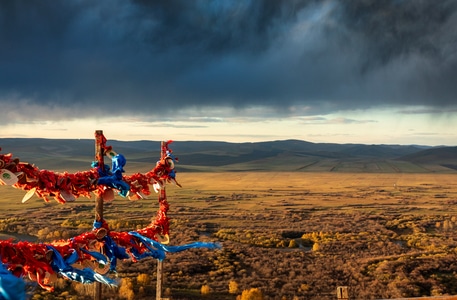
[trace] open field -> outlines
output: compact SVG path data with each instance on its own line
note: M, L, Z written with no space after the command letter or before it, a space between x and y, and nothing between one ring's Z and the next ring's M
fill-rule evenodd
M336 286L348 286L351 299L384 299L457 294L457 174L375 173L230 172L222 173L182 173L176 178L184 187L167 186L167 194L170 205L171 229L171 243L175 245L198 240L222 242L223 249L218 251L192 250L168 256L164 264L165 276L165 288L169 288L173 299L234 299L244 290L259 288L267 299L335 299ZM0 185L0 204L2 208L0 231L11 236L16 234L45 241L70 237L90 229L94 213L94 200L81 198L68 204L46 203L35 197L24 204L20 203L25 192ZM134 202L117 197L114 202L105 206L105 217L114 230L129 230L146 225L157 210L157 195L151 195L151 199ZM155 287L155 262L147 259L138 263L124 262L119 264L119 277L130 278L134 285L135 299L150 299ZM55 296L67 290L78 299L85 299L87 291L76 284L60 283ZM140 290L138 276L141 272L149 274L151 281ZM231 281L238 283L238 293L228 294L228 286ZM200 288L207 284L211 289L211 295L200 296ZM37 292L35 299L46 299L46 293ZM108 290L104 293L118 294Z
M186 207L200 209L208 213L213 212L232 214L234 209L239 212L250 213L283 213L297 211L324 211L328 209L337 211L360 211L376 213L398 209L398 212L411 212L427 214L432 213L454 213L456 208L453 203L457 200L457 188L456 175L433 174L369 174L347 173L342 174L326 173L275 173L271 172L261 173L218 173L198 174L190 173L179 175L184 188L174 190L175 195L179 200L178 204L180 208Z

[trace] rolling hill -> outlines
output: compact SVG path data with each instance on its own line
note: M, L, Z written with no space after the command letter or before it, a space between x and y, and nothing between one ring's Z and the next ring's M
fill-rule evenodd
M408 161L412 163L425 165L432 164L439 164L442 166L456 170L457 170L457 147L442 147L436 148L428 149L400 157L398 160Z
M433 172L444 173L457 173L457 147L431 147L412 145L375 145L353 144L315 143L298 140L282 140L266 142L246 143L238 143L203 141L175 141L171 146L175 155L179 158L178 171L194 172L229 171L289 171L312 172L357 172L386 173L390 172L423 173ZM89 168L94 156L94 140L88 139L38 139L5 138L0 140L1 154L11 153L22 161L30 162L41 168L59 171L68 170L85 170ZM160 155L160 141L126 141L109 140L107 145L111 145L116 152L124 154L127 159L126 172L146 171L154 167L156 161Z

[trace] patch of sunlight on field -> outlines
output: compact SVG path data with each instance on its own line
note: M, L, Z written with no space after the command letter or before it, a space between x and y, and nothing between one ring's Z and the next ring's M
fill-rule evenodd
M451 174L368 173L329 173L273 172L225 172L223 173L178 173L177 178L182 187L167 185L167 191L171 215L178 209L203 212L212 211L228 215L234 211L254 212L281 212L293 210L327 209L360 210L378 212L384 210L407 209L411 212L425 213L452 212L457 201L457 175ZM84 204L90 209L95 200L81 197L74 202L63 205L57 203L53 200L47 203L35 196L25 203L20 203L26 192L7 186L0 186L0 201L4 214L15 213L24 213L45 207L71 207ZM158 208L157 197L153 190L149 198L133 202L117 196L112 204L107 205L106 214L122 212L127 215L146 214L153 215Z
M347 209L364 209L379 210L388 205L393 207L397 206L402 207L410 206L412 210L425 213L430 209L446 211L457 199L457 186L456 175L448 174L421 174L387 173L368 174L364 173L341 173L253 172L229 173L188 173L180 174L179 180L183 187L174 191L179 203L201 208L223 210L235 209L252 211L267 210L283 210L288 207L299 209L343 207Z

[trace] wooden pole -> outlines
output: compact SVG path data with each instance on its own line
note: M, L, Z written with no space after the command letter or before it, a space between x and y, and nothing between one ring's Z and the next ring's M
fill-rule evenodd
M103 131L98 129L95 133L95 158L98 163L98 166L104 171L104 150L102 146L103 142ZM101 194L96 193L95 206L95 220L100 223L103 219L103 198ZM102 284L99 282L95 282L94 287L94 300L102 300Z
M157 260L157 283L156 290L157 288L156 295L156 300L162 300L161 293L162 293L162 289L163 271L163 261L159 260Z
M338 286L337 289L337 299L340 300L348 300L349 298L348 291L348 287L346 286Z
M163 261L162 261L158 259L157 262L157 275L156 296L156 300L162 300L162 293L163 273ZM159 193L159 203L161 203L162 199L166 199L165 184L164 184L160 190ZM167 153L164 153L164 143L162 140L161 145L161 157L160 155L161 159Z

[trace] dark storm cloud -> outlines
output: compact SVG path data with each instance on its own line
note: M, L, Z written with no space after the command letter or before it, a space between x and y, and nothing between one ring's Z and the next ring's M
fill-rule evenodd
M6 117L0 112L3 119L15 119L20 113L20 104L41 108L34 111L46 118L61 118L79 114L88 115L104 113L121 114L163 114L184 108L194 108L198 111L207 106L229 106L239 108L256 105L263 105L276 108L279 114L291 113L290 107L303 105L309 107L307 112L324 114L335 110L375 107L379 105L421 105L440 108L455 107L457 91L457 1L394 0L388 1L367 0L331 1L292 0L284 1L57 1L33 1L0 1L0 101L9 111ZM65 108L73 110L73 114L64 113Z

